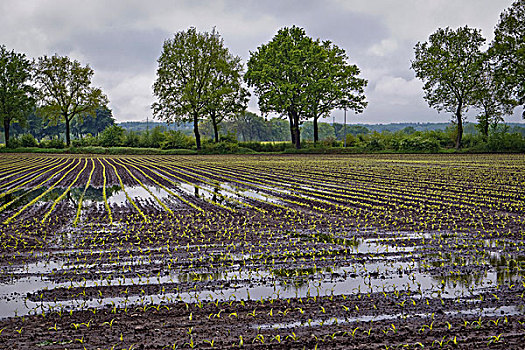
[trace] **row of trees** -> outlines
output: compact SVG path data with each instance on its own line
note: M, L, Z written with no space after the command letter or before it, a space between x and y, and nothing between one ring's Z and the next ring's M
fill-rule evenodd
M70 146L71 122L86 115L95 116L97 108L107 109L107 98L100 89L92 86L91 81L94 72L88 65L83 66L77 61L65 56L44 56L32 61L23 54L8 50L3 44L0 48L0 120L3 126L6 146L9 146L10 132L11 123L16 122L25 124L29 115L33 114L51 121L55 124L63 121L65 126L66 144Z
M358 66L348 64L345 51L329 41L314 40L306 35L304 28L294 27L280 29L272 40L251 53L244 76L241 59L231 54L216 31L200 33L194 28L176 33L174 37L165 41L158 62L157 78L152 89L158 101L152 105L155 117L168 122L192 122L197 148L202 148L198 122L204 117L213 126L215 141L219 140L218 125L223 119L241 115L247 105L249 94L243 82L254 89L259 99L260 110L264 113L276 113L289 120L291 140L296 147L300 149L300 125L307 120L312 120L314 125L314 140L318 140L318 118L329 115L336 108L353 110L357 113L362 112L366 106L364 91L367 81L359 77Z
M412 68L418 77L424 82L425 98L429 105L439 111L453 112L457 126L456 149L461 147L465 112L470 108L476 108L479 112L477 117L480 130L486 140L490 126L495 126L503 120L503 116L512 113L515 107L525 105L525 0L518 0L502 13L495 29L494 38L485 52L482 48L486 41L480 30L466 26L455 30L449 28L439 29L429 37L427 42L419 42L415 47L415 58L412 62Z
M58 139L65 135L66 128L64 123L57 123L53 120L47 118L43 118L36 113L31 113L23 118L23 123L15 121L9 126L10 140L11 147L17 146L13 141L13 137L17 137L26 134L31 134L36 141ZM110 109L104 108L97 108L94 115L90 114L84 114L79 117L72 120L70 126L71 137L78 139L88 135L96 136L108 127L115 124L115 120ZM0 142L6 142L1 134ZM3 132L3 127L0 126L0 130Z

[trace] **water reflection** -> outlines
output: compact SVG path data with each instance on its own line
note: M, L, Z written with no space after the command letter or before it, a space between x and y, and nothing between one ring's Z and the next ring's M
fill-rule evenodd
M448 287L457 288L455 287L469 288L481 285L490 275L494 275L494 283L500 285L507 284L511 285L521 282L525 279L525 271L523 268L525 265L525 256L504 256L498 253L481 254L477 257L472 256L460 255L452 253L445 253L443 254L428 254L425 258L439 258L430 261L430 266L437 268L443 268L446 272L435 275L435 279ZM493 269L488 269L483 266L489 266Z

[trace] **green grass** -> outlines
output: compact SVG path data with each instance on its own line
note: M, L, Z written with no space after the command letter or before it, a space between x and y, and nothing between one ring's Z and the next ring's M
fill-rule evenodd
M39 153L62 154L101 154L122 155L126 154L145 155L155 155L168 154L182 155L197 154L197 150L179 149L164 150L153 148L142 148L120 147L108 147L108 148L96 146L91 146L89 147L73 147L61 149L53 148L23 147L13 149L4 147L0 148L0 153Z

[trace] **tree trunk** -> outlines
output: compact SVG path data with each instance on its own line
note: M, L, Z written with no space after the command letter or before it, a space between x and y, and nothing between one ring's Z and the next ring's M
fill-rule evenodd
M201 148L201 143L199 131L198 126L198 118L197 114L194 114L193 118L194 126L194 132L196 143L197 150L200 150Z
M9 147L9 143L10 133L9 134L10 120L6 117L4 117L4 124L5 142L5 147L7 148Z
M66 136L66 144L68 148L70 145L70 119L67 117L65 117L66 131L65 130Z
M483 125L483 129L484 139L486 141L488 141L489 127L489 117L488 113L485 113L485 119L486 117L485 124Z
M290 128L291 138L292 145L294 145L296 144L295 139L294 119L293 118L291 111L289 114L288 112Z
M301 148L300 139L299 117L299 116L296 112L294 115L294 121L295 139L295 145L296 149L300 149Z
M219 143L219 139L218 126L215 117L212 117L212 123L214 131L214 136L216 144L218 141Z
M317 143L319 138L318 135L318 117L316 116L314 116L313 121L313 131L314 143Z
M461 147L461 144L463 131L462 118L462 100L459 100L458 105L456 112L457 124L456 148L458 151Z

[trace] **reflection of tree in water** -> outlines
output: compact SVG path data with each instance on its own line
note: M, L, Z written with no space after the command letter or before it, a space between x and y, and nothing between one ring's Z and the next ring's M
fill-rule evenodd
M33 190L29 189L22 189L6 195L0 199L0 205L6 204L18 198L18 200L14 201L7 209L14 209L26 205L41 195L48 190L48 187L42 187ZM90 200L94 202L104 202L102 188L97 188L89 186L84 196L84 200ZM67 188L55 187L36 202L39 203L53 202L59 198ZM70 202L77 207L78 201L84 190L84 187L75 187L68 192L63 200L66 200ZM120 186L116 185L106 188L106 194L108 198L117 193L121 190Z
M332 273L332 268L328 267L320 268L312 268L306 268L284 269L284 268L272 270L272 274L279 280L279 285L287 291L293 290L298 291L305 286L319 274L328 273Z
M4 205L14 200L16 200L11 204L5 209L12 209L23 206L29 203L36 198L44 193L48 188L46 187L41 187L32 191L26 189L18 190L3 197L0 201L0 205ZM65 190L61 188L56 188L51 191L42 197L38 202L47 202L56 200L63 192Z
M203 273L192 272L188 273L184 273L178 274L177 278L181 282L185 283L190 282L201 281L216 280L220 280L224 279L224 278L223 274L218 272L210 273Z
M503 256L492 255L489 259L490 264L495 268L497 275L497 280L498 284L506 284L508 283L513 284L517 282L521 282L525 276L525 271L524 273L523 267L525 267L525 256L519 256L511 258L510 259Z
M459 286L465 289L471 286L476 286L481 285L484 279L487 275L487 271L479 271L479 272L456 274L449 274L438 276L437 280L444 280L448 288L449 287L455 288Z
M499 285L504 284L512 284L523 281L525 274L523 268L525 265L525 256L518 256L510 259L503 256L495 255L490 255L487 257L474 258L447 253L440 256L445 260L445 265L449 267L454 271L454 267L462 267L472 265L478 265L480 260L486 262L495 269L496 275L496 280ZM488 270L482 271L472 271L468 273L448 273L434 277L438 281L444 281L448 287L457 287L458 285L464 288L481 285L487 276ZM443 261L430 263L436 267L440 267ZM437 254L433 256L439 256Z
M104 200L103 195L103 191L102 187L98 188L97 187L89 186L85 192L83 200L89 200L95 202L103 202ZM114 185L106 188L106 196L109 198L114 195L118 194L121 190L121 187L118 185ZM78 200L84 191L84 187L79 187L71 189L71 196L73 200L78 201Z

